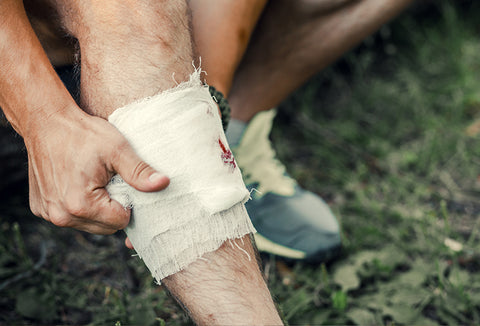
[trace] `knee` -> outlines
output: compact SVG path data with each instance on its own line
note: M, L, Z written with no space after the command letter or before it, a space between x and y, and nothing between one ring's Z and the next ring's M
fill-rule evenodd
M111 41L117 39L123 42L129 39L144 40L158 40L174 44L174 38L189 31L189 25L186 2L182 0L169 0L157 1L153 0L137 1L117 1L113 0L97 1L56 0L58 4L59 13L65 28L71 35L81 40L88 40L93 37L98 38L105 36Z

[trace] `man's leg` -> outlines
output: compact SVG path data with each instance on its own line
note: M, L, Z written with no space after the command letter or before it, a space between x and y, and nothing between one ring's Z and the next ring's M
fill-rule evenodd
M207 73L206 79L207 83L214 86L226 96L227 96L230 90L234 74L242 58L250 40L251 35L262 12L268 0L243 0L229 1L207 0L190 0L189 5L192 11L193 37L197 52L202 59L202 67Z
M266 110L276 106L290 94L310 78L335 60L406 8L413 0L337 0L323 1L303 0L299 1L278 0L270 1L260 22L252 38L251 43L239 68L235 74L233 85L230 91L229 101L232 108L232 117L247 122L259 111Z
M311 76L333 61L400 11L413 0L389 0L385 1L367 0L292 1L288 0L270 1L264 11L240 67L236 70L245 49L245 38L237 37L244 31L251 31L258 17L258 10L264 7L264 1L242 1L234 4L225 2L217 9L211 12L209 7L202 7L203 1L192 1L194 34L198 51L205 59L203 66L209 73L207 81L226 93L230 92L229 100L232 108L232 120L227 135L247 184L260 191L252 194L254 199L246 204L253 222L259 232L255 235L259 249L288 258L318 261L332 257L340 244L339 226L331 211L321 198L299 187L296 182L285 174L285 168L276 158L268 138L274 113L256 114L261 111L270 109L278 104ZM218 42L219 38L228 42ZM223 70L219 71L219 61ZM227 39L223 34L230 35Z
M107 1L71 1L57 3L66 28L79 41L81 60L81 104L88 112L106 118L118 108L131 102L173 87L178 82L185 81L193 70L191 64L193 59L186 2L181 0L129 2ZM164 284L176 295L197 323L206 325L221 324L277 324L281 323L265 283L259 270L249 236L240 239L227 241L217 250L209 253L180 272L163 279Z

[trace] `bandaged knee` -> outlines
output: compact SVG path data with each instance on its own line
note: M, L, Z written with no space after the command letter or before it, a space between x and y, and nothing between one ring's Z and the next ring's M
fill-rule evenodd
M198 71L191 76L189 81L155 96L138 101L116 110L109 118L110 122L123 134L141 158L147 163L170 178L170 185L160 192L148 193L138 191L125 183L119 175L114 176L107 188L111 198L132 209L131 220L125 231L138 254L158 281L183 269L206 253L217 250L226 240L238 238L255 231L244 206L250 195L243 182L240 171L227 144L217 107L210 95L208 88L201 84Z

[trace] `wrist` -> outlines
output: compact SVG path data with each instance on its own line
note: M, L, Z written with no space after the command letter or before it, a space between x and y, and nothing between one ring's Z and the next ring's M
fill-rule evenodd
M34 141L45 138L49 134L55 134L61 137L62 133L66 130L72 129L72 124L81 120L84 119L87 114L78 107L73 100L70 102L60 103L56 103L53 105L41 106L28 112L28 114L25 118L18 126L17 132L23 137L26 145Z
M64 98L63 100L57 93L57 96L43 95L42 93L40 100L50 101L46 103L39 102L25 105L22 110L17 110L22 113L17 118L15 122L10 121L18 133L24 138L28 138L32 135L42 133L42 130L55 130L60 125L68 121L80 118L79 114L85 114L76 104L73 99Z
M0 1L0 21L2 21L0 32L2 43L0 47L0 105L7 119L19 134L25 137L38 128L43 128L43 122L53 116L69 110L74 107L75 103L54 70L29 22L21 1Z

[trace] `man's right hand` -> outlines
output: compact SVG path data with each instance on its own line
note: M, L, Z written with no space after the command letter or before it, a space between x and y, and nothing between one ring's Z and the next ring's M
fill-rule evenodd
M126 227L129 222L130 212L117 202L111 199L105 188L112 176L117 173L129 184L138 190L149 192L162 190L168 186L169 179L156 171L140 159L116 128L103 119L89 115L78 109L70 110L68 115L54 114L39 121L24 140L27 148L29 165L30 206L33 213L61 227L70 227L96 234L110 234Z
M139 158L123 136L110 124L104 119L88 115L78 107L55 72L30 24L21 0L1 0L0 8L0 106L13 127L24 139L27 148L29 164L30 205L33 213L59 226L70 227L97 234L109 234L125 227L129 221L130 212L110 198L105 188L111 177L116 173L120 174L125 181L140 191L159 191L168 186L169 179L159 174Z

